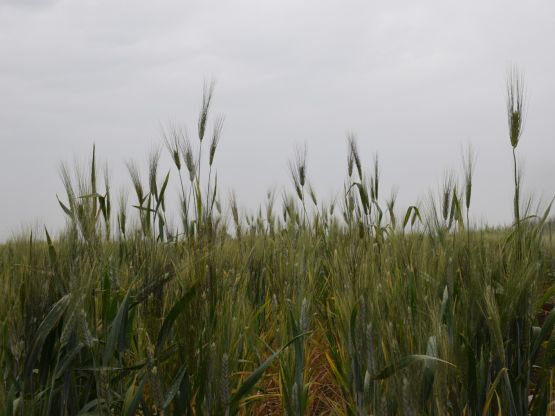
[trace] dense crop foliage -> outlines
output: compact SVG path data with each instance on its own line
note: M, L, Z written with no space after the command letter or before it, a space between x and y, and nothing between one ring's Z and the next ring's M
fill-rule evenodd
M194 142L177 127L163 134L173 167L161 173L160 152L152 153L146 179L134 163L128 164L134 192L132 203L123 196L116 210L107 176L99 181L95 151L87 171L60 170L67 194L59 199L69 225L59 237L29 235L0 246L0 283L3 295L0 311L1 413L22 415L149 414L231 414L468 415L546 415L552 398L555 359L555 311L549 306L555 292L554 255L545 225L549 210L533 216L520 201L516 149L522 131L522 82L511 77L508 92L510 142L514 155L515 221L510 229L491 231L470 228L468 213L471 205L474 155L465 153L462 183L448 176L441 191L425 207L415 205L399 211L393 197L383 200L377 158L369 172L364 169L354 136L348 139L347 175L343 195L333 203L320 202L309 180L305 152L300 150L289 166L294 190L277 203L272 193L256 216L241 213L233 196L226 205L219 196L214 161L224 119L209 120L213 86L206 86ZM172 227L166 202L171 183L179 188L180 226Z

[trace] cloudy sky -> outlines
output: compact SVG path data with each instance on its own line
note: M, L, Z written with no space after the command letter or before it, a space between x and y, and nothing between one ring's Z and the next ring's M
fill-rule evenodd
M182 123L193 133L205 78L217 80L214 111L225 115L224 133L216 159L221 184L226 191L234 189L245 208L254 209L269 188L290 187L287 164L298 143L308 148L308 174L321 198L330 198L341 188L345 170L347 130L357 133L362 157L368 168L375 152L379 153L384 189L398 188L400 206L411 204L438 187L449 168L460 172L461 147L471 143L478 155L473 206L475 220L499 224L511 220L511 157L505 112L505 80L508 68L515 63L525 72L528 105L525 132L517 151L524 168L525 191L548 200L555 194L555 54L555 2L550 0L510 1L288 1L186 1L0 0L0 240L27 225L43 225L56 230L64 221L55 195L64 193L58 173L60 161L86 161L95 142L100 160L108 162L115 187L130 185L124 163L130 159L144 164L148 152L160 142L161 124Z

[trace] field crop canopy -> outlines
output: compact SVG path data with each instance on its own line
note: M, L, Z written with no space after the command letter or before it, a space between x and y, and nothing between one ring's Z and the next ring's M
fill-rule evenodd
M514 184L514 224L504 228L477 228L470 223L475 156L471 148L464 152L462 175L447 175L439 192L422 202L399 208L394 197L384 198L377 157L369 168L364 166L354 135L348 136L346 174L343 191L330 203L319 199L312 184L305 149L300 148L289 164L291 192L272 194L254 216L241 210L235 197L222 198L216 166L220 140L225 140L224 118L212 117L213 83L205 86L194 137L175 126L164 131L161 149L150 154L146 173L129 161L130 193L119 195L113 193L108 175L99 174L97 148L85 169L61 168L65 194L57 197L68 223L62 233L46 230L12 239L0 247L0 282L4 299L0 305L1 414L11 415L232 415L237 414L338 415L545 415L554 411L555 317L555 260L548 206L536 213L522 198L518 153L525 105L522 76L513 71L507 83L508 157L514 165L506 180ZM167 151L171 165L162 164L161 151Z

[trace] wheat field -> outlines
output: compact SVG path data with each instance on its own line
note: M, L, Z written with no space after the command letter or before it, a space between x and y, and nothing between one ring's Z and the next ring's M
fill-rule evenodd
M160 150L152 153L145 173L129 162L130 192L114 196L109 177L99 171L95 148L88 166L74 169L64 164L59 171L67 194L58 198L68 224L60 234L49 230L22 235L0 245L0 282L4 300L0 304L1 413L7 415L459 415L541 415L554 414L555 316L555 250L552 242L549 205L537 213L522 199L517 149L521 136L525 103L523 79L516 69L507 78L508 156L514 164L506 179L514 184L514 221L510 227L482 229L470 225L475 154L471 149L464 153L461 175L446 177L441 190L425 203L399 208L394 197L383 198L377 157L371 167L363 166L354 135L348 137L344 189L332 203L318 198L312 184L302 148L290 162L291 192L282 195L270 193L255 215L244 212L233 195L227 199L218 187L216 156L225 120L211 117L213 84L205 85L195 138L178 128L167 128L162 137L163 150L168 152L172 166L162 166ZM167 204L169 189L179 189L177 207Z

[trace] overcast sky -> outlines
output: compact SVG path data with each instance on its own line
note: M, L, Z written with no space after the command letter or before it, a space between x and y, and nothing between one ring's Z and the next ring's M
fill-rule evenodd
M517 153L524 166L524 189L548 200L555 194L555 4L552 0L508 1L282 1L78 1L0 0L0 240L28 224L46 225L54 230L64 222L55 194L64 194L58 172L60 161L86 161L95 142L100 160L108 162L115 186L130 184L124 163L132 159L144 164L149 150L160 141L160 125L183 122L193 134L205 79L217 79L214 112L225 115L224 132L216 159L221 185L227 191L234 189L243 207L254 209L269 188L290 187L287 164L298 144L306 144L308 151L308 174L321 198L329 198L341 189L346 169L346 131L356 132L362 157L368 168L375 152L379 153L384 191L396 186L399 206L411 204L439 185L448 168L460 171L461 147L471 142L478 155L473 202L474 219L495 224L509 221L512 213L511 158L505 110L505 79L509 65L518 64L526 77L528 106L525 131Z

